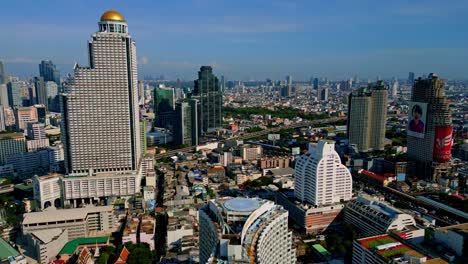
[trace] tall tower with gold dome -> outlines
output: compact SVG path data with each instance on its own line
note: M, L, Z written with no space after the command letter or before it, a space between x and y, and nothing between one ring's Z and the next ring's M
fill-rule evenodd
M67 80L61 98L62 124L62 135L65 148L65 158L66 176L64 180L64 195L65 201L74 202L89 199L91 203L94 198L131 195L139 191L140 181L139 173L140 161L140 142L138 100L137 77L137 61L135 44L128 32L128 26L123 16L115 10L109 10L102 15L98 24L98 31L92 35L92 39L88 42L89 58L89 67L74 65L74 75Z

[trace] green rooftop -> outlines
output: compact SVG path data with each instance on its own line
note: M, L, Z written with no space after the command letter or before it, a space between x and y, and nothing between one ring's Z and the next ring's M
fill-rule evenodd
M321 245L319 244L314 244L312 247L318 252L322 255L326 257L326 256L330 256L331 254L330 252Z
M18 251L17 251L7 242L4 239L0 238L0 261L12 256L14 257L19 255Z
M67 254L68 255L72 255L75 251L80 245L100 244L104 244L109 241L109 237L107 236L103 236L105 237L98 237L78 238L70 241L66 244L65 245L59 253L59 255Z

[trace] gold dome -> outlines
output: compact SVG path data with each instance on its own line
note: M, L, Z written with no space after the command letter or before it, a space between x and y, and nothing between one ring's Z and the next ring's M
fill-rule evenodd
M118 12L112 9L107 11L102 15L100 20L103 21L116 21L125 22L125 20L123 16Z

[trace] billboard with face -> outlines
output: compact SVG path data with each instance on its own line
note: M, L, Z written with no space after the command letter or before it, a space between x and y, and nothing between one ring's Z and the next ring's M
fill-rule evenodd
M420 138L424 138L426 129L427 106L427 104L426 103L414 102L409 102L408 119L408 125L407 134L410 136Z

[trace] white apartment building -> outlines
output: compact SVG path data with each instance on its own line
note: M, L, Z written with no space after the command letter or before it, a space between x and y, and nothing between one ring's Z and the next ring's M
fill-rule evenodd
M255 160L261 157L262 153L262 147L253 145L246 144L241 146L241 156L243 160Z
M295 197L300 201L304 203L308 203L314 206L319 206L332 204L350 200L352 197L352 177L348 169L342 164L338 154L334 148L334 143L329 143L325 141L320 141L315 145L310 144L308 153L298 158L296 162L295 173L295 182L294 187Z
M34 198L37 204L40 209L44 209L51 206L60 207L62 206L62 191L61 174L52 174L45 176L39 176L35 175L32 179L33 184Z

